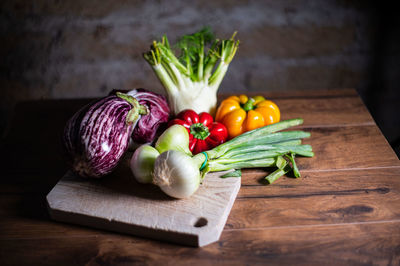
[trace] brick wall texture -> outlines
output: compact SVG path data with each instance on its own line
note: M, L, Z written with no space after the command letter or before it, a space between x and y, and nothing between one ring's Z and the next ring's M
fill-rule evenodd
M158 1L122 0L106 1L82 0L60 1L37 0L33 1L15 0L3 0L0 4L1 63L0 71L2 122L18 101L39 99L93 97L102 96L113 88L129 88L142 87L158 92L163 92L163 88L142 56L153 40L166 33L172 42L183 34L191 33L206 25L210 26L220 37L230 37L234 31L238 31L237 37L241 41L239 49L220 88L220 92L233 92L242 90L255 91L305 90L312 89L356 88L367 102L372 100L366 94L376 82L370 77L376 62L375 52L380 22L378 12L372 1L322 1L318 0L278 1L224 0L202 1ZM395 47L388 57L397 52Z

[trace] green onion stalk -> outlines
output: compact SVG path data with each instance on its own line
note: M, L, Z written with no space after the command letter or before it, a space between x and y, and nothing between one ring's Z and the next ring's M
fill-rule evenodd
M295 162L295 155L310 157L315 156L310 145L302 144L302 139L310 136L310 133L298 130L286 131L281 131L290 127L302 124L303 119L293 119L283 121L247 132L218 146L211 150L193 156L188 152L170 146L168 150L164 149L162 153L153 155L154 168L151 172L152 179L147 181L159 186L166 194L176 198L186 198L191 196L198 188L207 173L234 169L239 170L243 168L277 167L277 170L266 176L266 180L271 183L281 176L292 171L295 177L301 177ZM157 141L159 146L163 146L164 142L171 142L170 138L164 138L164 136L176 136L175 131L180 132L183 127L179 125L175 125L163 133ZM181 134L179 138L186 144L188 140L186 135ZM140 164L136 164L137 169L131 168L135 176L135 170L140 172ZM237 171L235 176L239 176Z
M199 113L202 112L207 112L213 115L216 111L217 97L217 91L238 48L239 41L235 39L236 31L230 39L223 40L215 39L211 29L207 27L193 34L182 36L174 47L171 47L165 34L160 41L154 41L149 51L143 54L145 59L150 65L159 79L166 91L171 111L176 114L185 109L192 109ZM175 50L180 51L176 56Z

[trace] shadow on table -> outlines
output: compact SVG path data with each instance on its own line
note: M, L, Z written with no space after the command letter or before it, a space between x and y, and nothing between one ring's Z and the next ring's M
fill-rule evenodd
M1 178L2 189L3 193L11 193L21 195L17 213L27 218L42 219L48 219L46 197L49 192L64 175L67 171L68 167L62 154L62 148L61 139L64 127L69 118L82 107L94 99L72 99L70 100L44 100L21 102L16 106L12 120L5 137L1 143L1 164L3 176ZM156 197L157 200L174 200L163 193L159 193L159 188L155 186L138 184L133 178L129 179L131 175L126 159L116 170L116 172L97 181L103 186L118 193L133 193L143 198ZM124 186L118 185L115 181L115 175L125 175Z
M80 108L93 99L84 99L82 100L42 100L22 102L16 105L12 119L5 136L1 141L0 146L0 161L2 172L0 179L2 192L6 194L22 196L18 205L18 210L24 217L42 219L48 219L45 197L52 188L64 174L67 170L67 166L63 158L60 139L67 120Z
M62 155L61 142L61 138L65 124L70 117L78 110L92 99L84 99L82 100L42 100L23 102L17 104L12 119L5 136L1 144L1 159L3 172L16 174L16 173L39 174L47 175L52 174L59 175L54 178L61 178L61 174L65 171L67 167Z

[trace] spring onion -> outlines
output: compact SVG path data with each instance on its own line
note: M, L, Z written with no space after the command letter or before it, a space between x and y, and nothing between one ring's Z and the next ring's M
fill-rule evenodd
M235 40L236 31L229 40L219 40L214 38L213 34L209 28L205 28L195 33L181 37L175 46L171 47L165 34L160 41L154 41L150 50L143 55L145 59L150 65L166 90L171 111L176 114L185 109L191 109L197 112L207 112L211 114L215 114L217 99L216 95L219 87L238 48L239 41ZM175 55L174 48L180 49L180 55Z
M199 169L202 161L188 155L180 151L170 150L161 154L156 160L153 183L160 187L168 195L175 198L186 198L192 195L198 188L201 181L201 175Z
M138 182L143 183L152 183L152 173L154 168L155 160L161 154L155 148L148 144L144 144L136 149L130 161L130 167L135 178Z
M163 133L158 139L155 144L155 148L157 149L159 153L163 153L165 151L173 149L174 150L178 150L189 155L193 155L192 154L189 148L189 134L187 130L187 129L182 126L178 125L173 125L163 132Z
M152 183L153 179L153 173L155 161L158 156L162 153L168 150L177 150L183 153L188 155L192 155L189 149L189 136L187 130L181 126L173 125L165 131L161 135L157 140L154 147L148 144L144 144L138 147L135 151L130 161L130 167L134 177L140 183Z
M198 154L193 157L181 151L173 150L168 150L158 156L155 162L153 178L153 182L157 185L167 194L176 198L186 198L193 194L197 189L201 181L208 172L223 171L225 170L260 167L276 167L279 169L265 178L270 184L281 176L293 169L295 176L300 175L293 158L295 154L310 157L314 155L311 145L301 145L301 139L310 136L310 133L301 131L291 131L277 132L303 123L303 119L292 119L283 121L247 132L229 141L222 144L211 150ZM283 157L288 155L289 161Z

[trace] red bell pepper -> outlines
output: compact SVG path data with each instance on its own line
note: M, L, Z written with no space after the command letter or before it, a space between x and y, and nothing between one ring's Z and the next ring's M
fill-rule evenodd
M188 130L189 134L189 147L190 151L194 154L209 150L223 143L227 140L228 136L228 132L226 128L223 124L218 122L214 122L213 117L208 113L204 112L197 114L194 110L188 109L180 112L175 119L173 119L168 123L168 127L177 124L184 126Z

